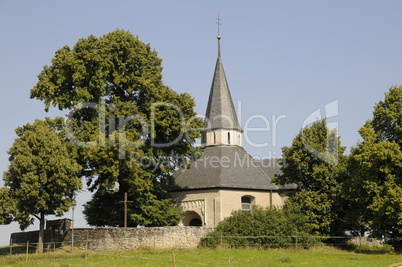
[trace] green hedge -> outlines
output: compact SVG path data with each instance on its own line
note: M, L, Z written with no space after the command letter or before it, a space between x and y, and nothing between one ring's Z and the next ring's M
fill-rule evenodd
M220 222L216 229L201 240L200 245L204 247L210 247L214 248L220 246L235 248L243 247L278 248L298 247L308 248L320 242L311 233L312 227L306 222L306 218L301 214L275 208L269 208L265 209L261 207L254 206L250 212L234 211L231 216Z

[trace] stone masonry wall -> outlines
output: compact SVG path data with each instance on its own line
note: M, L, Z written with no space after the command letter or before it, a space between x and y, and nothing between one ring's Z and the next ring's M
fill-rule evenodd
M12 233L10 239L10 244L15 244L22 245L27 243L28 240L30 244L34 244L38 242L39 231L27 231L29 232L24 232Z
M84 228L78 228L74 229L74 242L75 246L95 250L112 250L133 249L137 249L141 247L148 247L158 249L183 248L194 248L198 246L200 239L213 230L212 228L198 227L189 227L173 226L171 227L155 227L133 228L116 228L112 227ZM66 234L62 245L71 245L71 229Z

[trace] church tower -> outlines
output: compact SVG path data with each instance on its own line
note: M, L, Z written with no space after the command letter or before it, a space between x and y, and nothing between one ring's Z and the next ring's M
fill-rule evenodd
M221 36L218 35L218 56L213 77L206 114L206 127L202 134L202 142L203 146L228 145L233 145L242 146L242 133L243 131L239 124L227 81L222 62L220 54L220 42Z
M184 216L180 224L186 226L197 226L216 227L220 221L229 216L235 210L249 211L254 204L264 207L282 205L287 195L283 193L283 189L292 189L279 187L271 182L271 178L280 171L275 159L271 165L263 164L263 161L253 159L242 147L242 135L243 131L238 121L220 55L220 38L218 34L218 57L216 63L206 111L206 127L201 131L203 148L203 154L193 161L190 168L177 171L174 176L175 182L171 189L171 194L174 202L183 209Z

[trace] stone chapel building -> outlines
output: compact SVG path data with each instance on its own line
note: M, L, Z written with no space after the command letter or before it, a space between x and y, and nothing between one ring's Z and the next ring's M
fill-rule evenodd
M202 132L202 139L203 153L201 157L194 161L189 169L181 170L175 174L175 184L171 191L173 198L184 211L184 217L180 225L189 226L197 226L216 227L219 222L230 215L232 211L237 210L249 211L253 205L266 206L282 206L287 196L287 191L294 189L294 184L282 187L276 185L271 182L271 177L281 172L275 160L258 161L253 159L242 147L242 135L243 131L238 121L226 78L220 54L220 36L218 36L218 56L215 69L206 112L206 127Z

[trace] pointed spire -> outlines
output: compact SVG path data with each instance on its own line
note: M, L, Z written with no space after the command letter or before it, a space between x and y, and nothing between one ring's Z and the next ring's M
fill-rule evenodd
M206 112L207 122L207 126L205 130L213 130L220 129L235 130L241 132L243 132L239 124L228 85L221 58L220 57L220 37L218 34L218 56L217 60L210 92L208 104Z
M219 35L217 36L218 42L218 58L222 57L221 56L220 51L220 42L221 36Z

